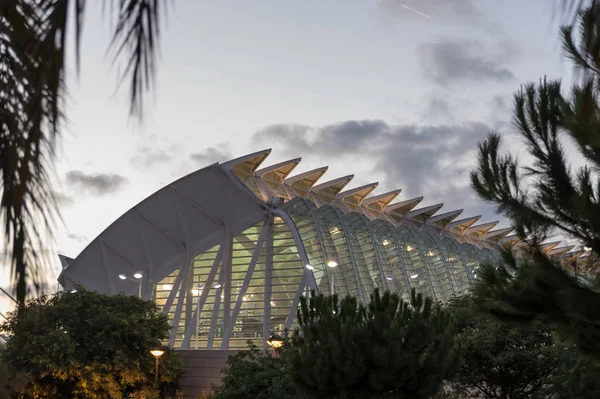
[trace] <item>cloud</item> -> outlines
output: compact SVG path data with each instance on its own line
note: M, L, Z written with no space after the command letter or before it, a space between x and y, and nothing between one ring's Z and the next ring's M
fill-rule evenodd
M443 39L436 42L425 43L419 46L417 51L425 77L444 88L455 82L475 81L479 82L488 81L502 82L515 79L515 74L509 69L501 65L505 54L492 54L487 51L487 47L480 42L474 40L452 39Z
M77 170L67 172L66 177L66 182L74 189L89 194L99 196L114 193L122 189L128 182L126 178L120 175L112 173L93 173L89 174Z
M88 241L88 238L85 236L72 233L71 233L67 235L69 239L75 241L79 243L84 243Z
M427 198L424 203L444 202L446 210L464 208L467 214L482 213L493 216L492 207L478 200L470 187L469 173L475 166L477 144L484 139L491 128L483 123L471 122L453 125L393 125L380 120L352 120L316 127L280 124L266 127L255 134L253 140L269 142L273 144L280 144L287 156L311 156L327 158L333 162L347 162L347 159L360 157L361 163L370 160L373 176L383 176L380 186L380 191L402 188L404 199L423 195Z
M208 147L199 152L193 153L189 156L190 160L199 165L207 166L216 162L221 162L226 161L232 158L231 151L227 145L222 144L214 147Z
M137 147L136 154L129 160L132 165L141 169L144 169L161 164L165 164L171 162L174 157L169 153L163 149L159 149L153 148L146 146Z
M59 207L69 207L75 204L75 202L72 197L71 197L64 193L56 191L54 191L53 194L56 202Z

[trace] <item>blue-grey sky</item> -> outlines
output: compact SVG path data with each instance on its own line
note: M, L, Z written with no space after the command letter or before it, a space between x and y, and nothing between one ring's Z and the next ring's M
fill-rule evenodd
M88 10L82 45L81 74L77 79L70 58L68 123L61 140L56 167L57 185L64 225L57 233L57 250L74 257L98 234L125 211L167 183L205 165L266 148L274 148L265 165L300 156L304 158L297 172L329 164L328 179L355 172L354 186L379 180L379 190L403 188L402 199L425 195L424 205L445 202L445 211L464 207L464 216L484 213L482 221L495 220L492 209L476 200L468 185L468 171L473 167L475 146L493 129L509 132L511 97L521 84L547 77L569 77L571 68L561 58L557 22L553 20L548 0L312 0L176 0L163 30L156 91L147 98L146 116L142 127L128 120L126 86L115 94L117 66L106 55L111 27L98 8ZM8 284L8 272L1 270L0 285ZM403 3L430 17L426 18L403 7Z

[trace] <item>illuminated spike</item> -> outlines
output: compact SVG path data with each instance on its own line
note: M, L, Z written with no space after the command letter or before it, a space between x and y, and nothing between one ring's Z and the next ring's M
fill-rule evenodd
M409 212L423 200L423 196L403 201L388 205L384 210L384 213L390 216L394 221L398 222L406 217Z
M467 229L475 223L481 218L482 215L474 216L449 223L445 230L460 234L463 234L465 231Z
M372 211L381 212L401 193L401 189L396 190L374 196L365 198L362 202L362 206Z
M428 219L429 219L438 211L443 207L443 203L433 205L414 210L410 212L406 215L406 219L421 224L425 224Z
M496 241L497 241L505 237L515 229L512 228L501 228L503 229L498 229L490 231L483 236L483 240L488 240L492 239Z
M337 194L341 192L346 185L353 179L354 175L348 175L313 186L311 190L311 193L318 197L322 203L329 203L333 202L336 198Z
M442 230L459 215L463 212L463 208L458 210L452 211L437 215L430 218L426 223L428 225L435 226L441 228Z
M308 171L288 178L284 180L284 185L288 186L297 192L301 196L306 195L311 189L318 180L325 174L328 169L328 166L323 167Z
M255 176L264 180L281 184L287 177L296 167L300 162L302 158L297 158L290 160L286 161L267 167L257 170L254 174Z
M555 248L549 251L548 254L552 256L558 256L560 257L564 255L575 247L574 245L568 245L570 246L558 247L560 248Z
M266 149L231 160L221 165L227 170L235 171L237 175L239 171L244 174L252 175L257 169L260 165L268 156L271 152L271 149Z
M466 235L475 235L480 239L495 226L500 222L498 221L494 221L492 222L484 223L482 224L470 227L463 233Z
M366 197L377 187L379 183L375 181L375 183L368 184L360 187L341 192L337 194L336 198L341 201L345 204L353 208L359 207Z
M553 241L555 242L542 243L540 246L541 249L546 253L550 252L553 249L558 246L561 242L562 241Z
M516 234L512 234L505 237L498 242L498 244L511 246L512 247L516 245L520 242L522 241Z

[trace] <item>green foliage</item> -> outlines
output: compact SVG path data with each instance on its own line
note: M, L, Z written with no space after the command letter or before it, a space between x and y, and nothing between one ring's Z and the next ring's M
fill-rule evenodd
M1 360L14 370L28 374L33 378L26 386L23 397L48 398L120 398L126 395L151 396L155 362L149 351L154 347L161 346L161 341L168 337L169 326L166 317L158 312L153 302L122 295L110 296L84 290L80 286L76 293L40 298L29 302L17 311L9 314L8 320L0 326L0 331L11 337L0 354ZM164 347L165 353L160 360L160 389L164 392L174 392L183 373L182 363L177 354Z
M240 351L228 357L227 363L228 367L224 371L224 377L220 387L215 388L214 399L244 399L248 398L265 399L273 398L282 399L295 398L295 390L291 383L284 361L280 358L274 358L269 352L260 350L250 340L248 344L249 350Z
M453 392L464 398L475 393L491 398L519 398L548 397L552 392L552 380L568 354L575 352L573 348L567 350L564 346L553 343L553 329L538 323L528 324L503 324L482 313L471 296L465 296L452 300L448 305L448 309L456 319L460 330L457 339L462 351L456 374L450 381Z
M515 95L514 124L532 161L520 165L514 155L500 153L500 135L494 134L479 146L479 168L471 174L472 185L481 198L496 205L499 212L509 218L519 237L531 244L531 251L519 254L522 258L518 263L514 253L505 253L502 267L487 265L478 273L481 281L476 288L476 297L485 299L485 306L494 314L507 320L526 321L537 320L556 327L562 339L574 344L582 352L600 361L600 286L595 278L588 277L598 273L600 248L600 73L600 6L596 1L579 14L579 31L569 26L562 28L563 51L582 73L582 79L565 95L559 81L529 84ZM558 232L575 239L590 249L586 262L581 258L568 264L549 257L538 246L547 236ZM586 163L582 168L573 168L565 148L566 141L573 143Z
M456 349L454 343L454 324L448 313L433 303L431 299L412 292L412 304L402 300L395 294L387 292L382 295L376 289L367 307L358 303L355 297L347 297L338 302L337 296L312 295L310 299L302 298L298 314L299 328L295 331L282 356L288 364L288 372L301 397L315 398L363 398L388 397L417 399L430 397L439 391L444 378L452 372L456 357Z

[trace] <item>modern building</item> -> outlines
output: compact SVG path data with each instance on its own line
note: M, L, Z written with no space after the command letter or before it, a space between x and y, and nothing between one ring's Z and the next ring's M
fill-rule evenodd
M74 259L62 258L64 269L58 280L67 291L78 285L107 294L127 293L154 300L173 324L169 344L180 349L228 349L244 348L248 339L265 342L265 337L293 327L300 297L311 291L353 295L366 302L374 288L389 289L406 297L412 288L441 301L469 290L480 261L496 257L499 245L516 242L509 228L493 230L497 222L478 224L480 216L459 218L462 210L439 212L443 204L416 208L423 198L413 198L395 202L401 190L373 195L378 183L345 190L353 175L319 183L327 167L289 176L301 161L298 158L260 169L271 150L265 150L224 163L207 166L164 187L126 212L95 239ZM546 250L558 254L567 253L571 248L554 248L559 243L550 243Z

